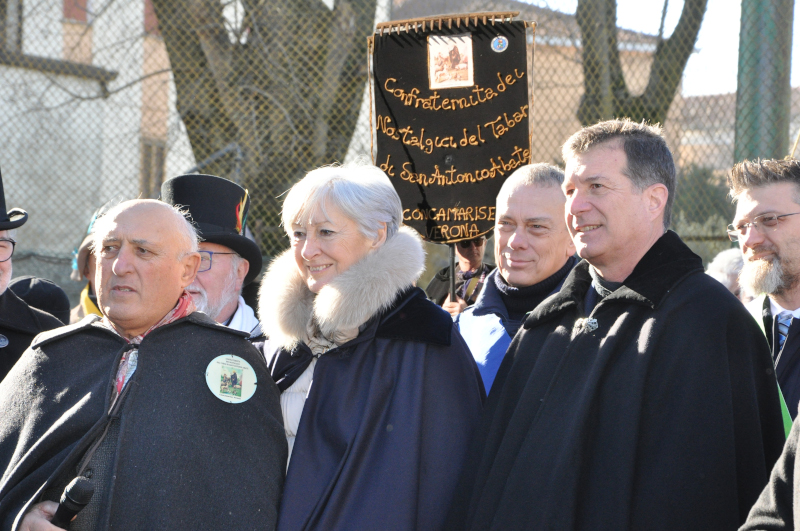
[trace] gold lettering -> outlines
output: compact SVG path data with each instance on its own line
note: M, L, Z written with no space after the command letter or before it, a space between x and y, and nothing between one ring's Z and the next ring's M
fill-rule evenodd
M386 162L380 165L380 169L385 172L388 176L393 177L395 176L394 170L394 166L390 164L390 159L391 155L389 154L387 157Z

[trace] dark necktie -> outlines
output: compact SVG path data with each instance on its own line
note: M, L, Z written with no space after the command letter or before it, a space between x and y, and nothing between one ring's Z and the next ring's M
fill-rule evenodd
M776 324L778 333L779 347L778 351L781 350L788 334L792 319L792 315L788 312L781 312L776 319Z

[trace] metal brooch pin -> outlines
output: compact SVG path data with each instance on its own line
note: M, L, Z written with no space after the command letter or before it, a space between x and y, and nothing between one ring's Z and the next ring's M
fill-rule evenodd
M597 329L599 325L598 324L597 320L594 318L589 318L588 320L587 318L585 325L586 329L590 332L592 332Z

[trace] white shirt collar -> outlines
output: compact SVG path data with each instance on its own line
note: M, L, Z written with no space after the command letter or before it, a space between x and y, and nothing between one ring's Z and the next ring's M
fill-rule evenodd
M794 319L800 319L800 308L793 311L785 309L778 304L770 297L768 297L770 304L770 312L773 317L778 315L782 312L787 312L791 314Z
M260 335L259 322L255 315L254 310L247 305L244 300L240 295L238 302L238 306L228 326L234 329L250 333L251 335Z

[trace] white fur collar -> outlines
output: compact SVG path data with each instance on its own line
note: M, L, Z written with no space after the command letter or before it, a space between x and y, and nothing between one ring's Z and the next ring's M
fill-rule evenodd
M413 285L424 270L425 252L420 238L413 229L402 226L396 235L324 286L316 296L308 288L296 266L293 249L286 250L270 264L259 291L259 314L264 332L277 345L289 351L304 339L309 321L313 315L323 335L332 338L335 331L357 328L377 313L388 308L399 292Z

